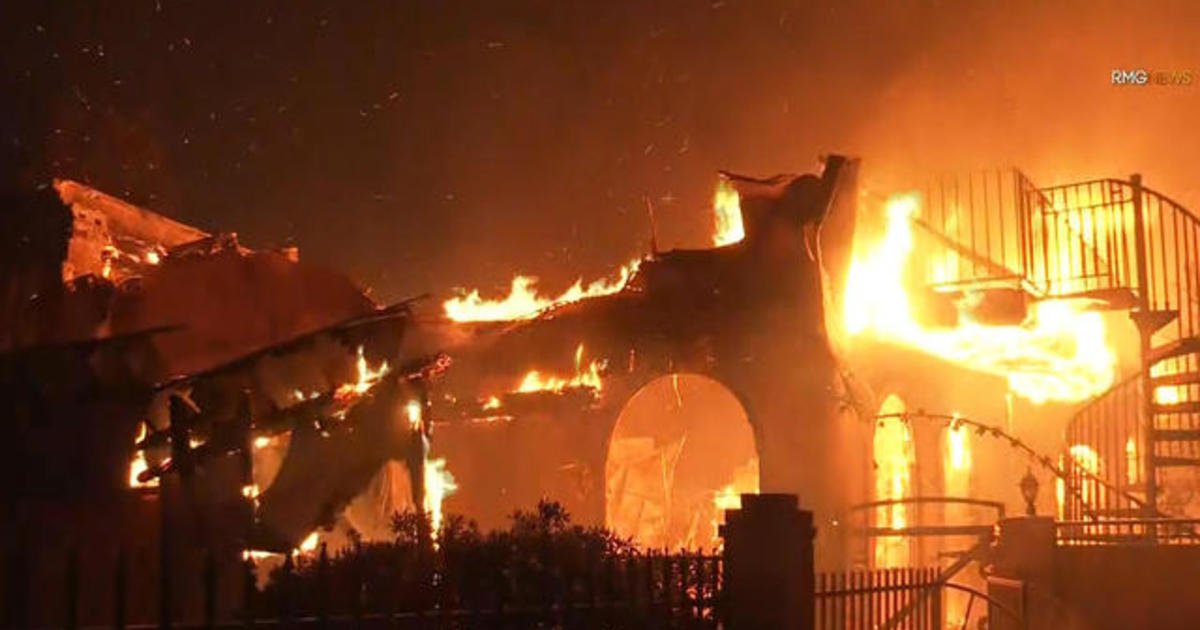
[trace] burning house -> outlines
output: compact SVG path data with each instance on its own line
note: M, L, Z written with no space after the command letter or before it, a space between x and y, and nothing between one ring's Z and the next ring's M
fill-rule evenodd
M819 563L827 570L935 565L955 574L973 560L986 566L995 520L1025 510L1056 514L1074 541L1152 540L1164 536L1152 519L1192 516L1197 454L1195 248L1198 221L1184 209L1132 178L1039 189L1018 172L991 172L882 196L860 186L857 160L828 155L820 173L759 179L723 172L715 195L712 247L649 252L607 278L546 296L531 277L515 276L508 295L489 297L476 290L381 305L343 275L307 265L296 250L250 250L230 234L207 234L71 181L15 203L24 245L6 249L3 361L6 406L17 427L4 459L10 480L5 539L36 545L52 538L103 551L154 541L160 558L200 548L237 561L388 537L394 513L425 513L433 546L447 512L499 526L513 509L552 497L583 523L602 525L646 548L702 550L720 546L719 521L749 493L793 493L815 514ZM950 601L947 615L968 618L966 603ZM1033 480L1032 496L1016 495L1021 475Z

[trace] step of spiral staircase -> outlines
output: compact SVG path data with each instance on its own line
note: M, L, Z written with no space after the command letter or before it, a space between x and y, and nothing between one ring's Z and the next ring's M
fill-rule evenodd
M1200 337L1190 336L1177 339L1160 346L1151 349L1146 358L1147 363L1153 365L1169 359L1189 354L1200 352Z

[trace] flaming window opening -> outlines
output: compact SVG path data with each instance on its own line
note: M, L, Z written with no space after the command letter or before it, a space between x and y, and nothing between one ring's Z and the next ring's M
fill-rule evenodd
M745 235L739 195L730 181L722 177L718 182L713 199L714 224L712 242L714 246L719 247L739 242L744 239Z

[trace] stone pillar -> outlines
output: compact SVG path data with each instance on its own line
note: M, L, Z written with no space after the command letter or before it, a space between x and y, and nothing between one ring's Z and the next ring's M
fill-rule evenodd
M998 536L994 551L993 574L988 580L989 595L996 601L1004 604L1006 608L1020 616L1020 621L996 609L989 612L989 623L998 630L1049 630L1067 626L1055 602L1053 583L1056 542L1054 519L1046 516L1023 516L1001 519L998 523Z
M1053 561L1056 542L1055 535L1055 523L1051 517L1043 516L1024 516L1003 519L998 522L998 537L995 552L994 570L996 574L1004 577L1029 581L1049 581L1053 574Z
M815 533L812 513L799 509L796 494L743 494L741 509L727 511L721 534L724 540L724 614L727 628L731 630L811 630L814 626L814 592L815 586L813 544Z

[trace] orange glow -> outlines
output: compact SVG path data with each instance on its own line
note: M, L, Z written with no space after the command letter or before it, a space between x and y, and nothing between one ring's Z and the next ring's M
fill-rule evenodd
M357 377L355 382L343 384L336 388L334 395L335 400L345 402L360 397L368 391L388 373L390 369L386 359L376 368L371 368L364 357L363 346L358 346L357 351L357 358L356 367Z
M741 494L757 494L759 490L759 473L758 458L753 458L735 470L734 481L726 485L714 493L713 500L713 507L715 511L711 525L712 539L708 544L709 548L718 550L723 549L723 540L719 534L719 528L725 521L725 510L735 510L741 508ZM684 547L690 547L695 546L690 544Z
M713 245L719 247L742 241L745 236L739 196L736 190L728 180L721 178L718 182L713 199L714 224L713 239Z
M1138 483L1140 473L1138 460L1137 443L1135 438L1131 436L1127 440L1125 445L1126 467L1126 481L1128 485L1133 486Z
M492 300L482 298L479 289L474 289L457 297L446 300L443 304L444 313L451 320L460 322L481 321L508 321L534 318L543 311L588 298L614 294L622 290L640 264L639 258L621 267L616 278L596 280L585 287L580 279L564 292L556 297L548 297L538 294L536 287L537 277L519 275L513 278L509 294L503 298Z
M1087 303L1081 300L1050 300L1034 303L1031 319L1021 325L988 325L973 321L964 304L958 304L959 325L954 328L927 327L915 320L911 300L904 283L905 270L914 247L912 221L920 212L916 195L893 196L886 205L887 225L886 235L877 243L856 242L844 300L844 322L850 337L868 334L891 342L906 345L970 369L1003 376L1013 392L1037 404L1049 401L1075 402L1098 395L1113 385L1115 354L1106 342L1104 321L1099 313L1086 311Z
M945 466L946 470L958 473L965 472L969 474L972 463L972 458L970 444L970 434L965 425L957 424L947 428L947 444L948 456Z
M145 453L142 449L137 449L129 467L128 484L130 488L138 488L157 487L160 481L156 478L143 482L138 480L139 475L149 469L148 463L145 457ZM135 445L145 439L148 434L148 430L146 422L140 423L139 432L134 441Z
M1160 386L1155 389L1154 395L1156 403L1161 404L1176 404L1182 401L1181 390L1181 386Z
M943 467L943 478L945 495L951 497L971 497L971 475L972 461L971 434L968 427L954 420L945 431L946 455ZM944 604L949 627L961 626L964 622L967 614L968 600L965 593L948 593ZM974 524L973 512L969 506L958 504L946 504L944 511L944 520L947 525Z
M888 418L879 421L874 432L873 445L873 454L875 469L875 500L906 499L911 493L911 468L914 461L914 451L910 427L902 418ZM910 557L909 539L897 536L893 537L880 537L875 539L873 565L878 568L908 566ZM876 508L875 526L899 530L908 527L908 510L906 505L896 504ZM905 412L905 403L896 395L889 395L884 401L880 409L880 415L901 413Z
M317 549L319 541L318 532L313 531L302 541L296 549L296 552L303 553L309 553Z
M1101 459L1097 452L1088 445L1076 444L1069 447L1069 453L1075 464L1093 476L1101 476L1103 464ZM1085 478L1081 483L1080 493L1082 500L1085 504L1094 505L1102 503L1105 495L1105 488L1093 480Z
M541 391L549 391L560 392L569 388L588 388L598 391L602 390L602 381L600 372L604 365L602 360L593 360L585 368L583 364L584 344L579 344L576 349L575 356L575 375L569 378L545 375L536 370L532 370L527 373L517 387L515 391L519 393L527 393Z

